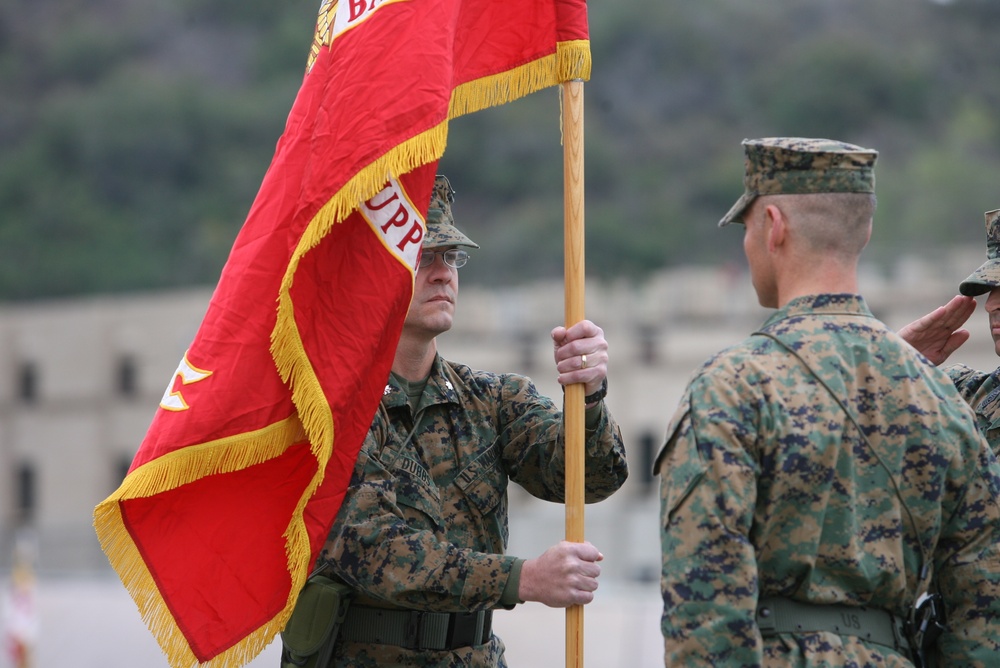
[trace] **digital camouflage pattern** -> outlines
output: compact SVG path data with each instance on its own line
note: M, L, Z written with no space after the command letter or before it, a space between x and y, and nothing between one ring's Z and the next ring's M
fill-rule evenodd
M834 140L790 137L743 140L745 156L744 194L721 220L719 226L742 222L742 215L757 196L765 195L786 195L820 193L875 193L874 166L878 155L877 151Z
M508 536L508 480L514 480L537 498L558 502L564 501L565 467L561 411L524 376L478 371L437 358L414 417L403 390L390 381L355 468L354 476L323 553L334 565L331 573L356 589L356 604L440 612L464 612L497 608L516 558L505 554ZM503 643L495 634L489 644L452 651L412 651L394 646L339 642L333 666L359 668L410 666L451 668L505 666ZM628 472L619 427L601 402L593 429L587 429L586 501L593 502L607 498L623 484Z
M962 364L955 364L942 369L950 377L959 393L973 409L980 432L984 434L995 455L1000 456L1000 367L991 373L980 372Z
M895 478L918 529L908 522L886 472L829 393L794 356L768 337L755 335L711 358L693 377L675 415L656 465L661 481L662 595L666 666L911 667L910 661L890 648L851 636L817 632L762 638L753 614L759 597L778 596L805 603L867 605L905 617L918 594L919 538L929 552L936 582L944 596L950 630L939 638L937 666L995 667L1000 646L1000 466L976 428L973 415L945 374L930 365L871 313L859 295L824 295L796 298L769 318L762 329L791 346L846 404Z
M475 248L480 247L455 226L451 207L455 198L455 193L448 179L443 175L437 175L431 196L426 223L427 229L422 244L422 248L434 248L446 246L461 246Z
M987 242L987 261L976 270L960 284L960 292L967 296L977 296L989 292L995 287L1000 286L1000 209L984 212Z

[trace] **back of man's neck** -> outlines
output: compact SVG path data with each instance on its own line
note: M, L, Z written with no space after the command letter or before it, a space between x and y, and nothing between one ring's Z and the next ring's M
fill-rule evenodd
M779 280L778 289L778 308L782 308L794 299L805 296L823 294L859 294L859 287L856 268L822 261L820 260L805 268L790 280Z

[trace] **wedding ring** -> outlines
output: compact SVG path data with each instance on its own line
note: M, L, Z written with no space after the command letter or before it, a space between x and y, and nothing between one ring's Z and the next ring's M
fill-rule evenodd
M581 369L584 369L588 367L588 363L587 356L588 355L585 354L581 355Z

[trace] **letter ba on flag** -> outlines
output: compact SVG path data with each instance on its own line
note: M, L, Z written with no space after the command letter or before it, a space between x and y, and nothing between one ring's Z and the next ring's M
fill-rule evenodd
M328 0L322 3L306 72L263 182L223 269L200 328L178 366L123 484L95 509L95 529L104 550L173 667L242 665L260 652L284 626L344 496L358 451L380 399L413 288L414 268L438 161L445 150L449 120L569 80L590 78L590 58L585 1L577 0Z

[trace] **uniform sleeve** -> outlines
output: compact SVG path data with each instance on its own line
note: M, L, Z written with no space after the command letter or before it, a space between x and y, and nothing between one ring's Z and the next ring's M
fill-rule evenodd
M422 530L407 522L398 502L398 494L408 494L405 481L393 477L373 454L374 443L370 434L357 462L351 483L325 546L323 557L329 561L334 574L366 596L395 606L442 612L475 611L499 606L507 580L516 565L517 558L472 551L438 539L430 528ZM444 520L428 505L428 522L435 524Z
M1000 504L1000 469L995 458L984 444L981 450L977 469L964 497L952 517L947 519L936 553L935 568L938 575L938 589L943 596L947 618L947 630L938 640L938 667L967 666L973 668L984 668L995 665L1000 652Z
M565 502L565 443L562 413L551 400L538 393L533 384L525 377L509 376L504 379L499 402L500 436L504 462L509 477L536 497L553 502ZM585 502L593 503L607 498L621 487L628 475L624 446L619 427L603 401L588 411L588 422L594 426L586 429ZM597 411L596 420L592 411Z
M686 666L691 665L762 665L762 645L754 614L758 592L758 579L754 550L749 538L756 499L757 468L747 444L752 444L756 434L742 420L740 398L734 388L708 384L704 378L696 378L681 402L657 464L661 486L661 533L662 555L661 586L664 607L660 626L665 640L666 665Z
M942 369L948 376L960 394L968 403L988 376L988 375L962 364L953 364Z

